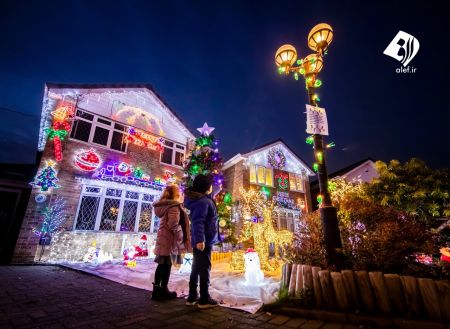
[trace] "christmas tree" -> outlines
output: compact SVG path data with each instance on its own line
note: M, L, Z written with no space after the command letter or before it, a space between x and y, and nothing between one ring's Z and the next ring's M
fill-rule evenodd
M50 160L51 161L47 161L47 167L41 170L39 174L35 178L34 182L30 183L31 185L36 186L41 188L41 191L48 191L49 188L57 188L61 187L55 183L59 180L56 177L56 172L53 167L54 167L55 163L54 162Z
M185 169L185 175L186 179L185 181L186 187L191 187L194 179L199 174L209 174L213 175L214 181L214 185L219 186L223 184L223 176L221 169L223 164L222 159L220 156L218 147L219 143L211 133L216 128L212 127L209 127L206 122L202 127L197 129L202 135L195 140L195 146L186 162Z
M32 229L37 235L42 236L47 234L50 235L57 231L66 220L65 215L65 200L61 197L57 197L54 201L50 207L50 205L45 208L42 213L42 223L39 229L38 228Z

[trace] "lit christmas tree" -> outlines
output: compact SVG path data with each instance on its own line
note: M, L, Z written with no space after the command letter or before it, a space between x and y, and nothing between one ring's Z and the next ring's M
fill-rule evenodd
M33 186L40 187L42 192L48 191L49 188L59 188L60 186L56 184L58 180L56 176L56 172L54 169L55 162L51 161L47 161L47 167L46 167L39 172L34 181L34 182L29 183Z
M191 187L194 179L199 174L212 174L214 179L214 185L219 186L223 184L223 174L221 171L223 164L222 159L220 156L218 147L219 143L211 133L216 128L210 127L205 123L202 128L197 129L202 135L195 140L195 147L191 153L190 157L187 159L185 167L185 175L186 179L185 183L187 187Z
M51 236L60 229L62 224L66 221L65 214L65 200L61 197L57 197L52 204L46 207L45 208L42 213L42 223L39 228L34 228L33 232L41 238L45 236Z

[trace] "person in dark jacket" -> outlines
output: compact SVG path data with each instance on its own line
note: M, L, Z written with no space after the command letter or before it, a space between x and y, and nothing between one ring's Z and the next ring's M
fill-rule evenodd
M194 179L192 188L186 190L184 203L186 208L190 210L191 228L191 242L193 249L193 261L189 284L189 294L186 305L194 305L198 302L198 308L205 308L214 307L219 304L209 295L210 272L211 268L211 253L213 245L219 242L218 229L218 217L216 205L211 196L213 178L199 173ZM198 281L200 281L200 298L198 299L197 289Z
M176 292L169 291L167 286L169 281L172 264L172 255L181 264L181 254L184 252L190 252L191 247L190 242L189 221L188 217L181 204L179 187L175 185L170 185L165 188L159 201L153 204L156 215L160 218L160 222L157 234L155 249L155 260L158 264L155 273L155 280L153 284L152 300L164 300L176 298Z

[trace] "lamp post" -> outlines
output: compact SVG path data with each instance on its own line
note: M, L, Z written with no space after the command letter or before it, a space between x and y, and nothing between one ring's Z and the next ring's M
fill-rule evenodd
M297 81L300 75L304 77L310 105L317 106L320 100L316 93L316 89L320 87L322 83L318 78L318 73L323 69L323 57L326 53L328 47L333 39L333 31L330 25L322 23L315 26L310 32L308 36L308 47L315 52L302 59L297 59L297 50L291 45L287 44L280 47L277 51L275 57L275 62L278 67L279 73L288 75L292 73ZM318 134L313 134L313 139L315 162L314 169L317 171L320 191L318 198L320 205L320 213L328 263L341 268L342 262L341 254L336 250L342 248L336 209L332 204L328 188L328 179L326 165L325 149L322 135Z

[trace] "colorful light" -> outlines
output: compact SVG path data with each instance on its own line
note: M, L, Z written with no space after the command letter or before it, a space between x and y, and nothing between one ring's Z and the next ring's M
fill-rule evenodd
M46 162L47 166L39 172L34 181L29 184L36 187L40 187L43 192L47 191L51 188L59 188L60 186L56 184L58 180L56 176L56 172L54 168L55 163L51 160L50 160Z
M322 204L323 200L323 195L321 194L320 193L317 197L317 202L320 204Z
M314 87L317 88L321 86L322 85L322 81L319 79L317 79L314 84Z
M306 138L306 143L310 145L313 145L314 141L314 137L311 135Z
M78 168L84 171L93 171L97 169L100 165L101 163L99 155L95 152L95 150L91 148L87 151L83 150L77 153L74 158L74 165Z
M330 148L335 147L335 143L333 142L331 142L327 144L326 147L326 148Z
M275 175L276 181L277 179L278 186L279 188L284 190L288 189L289 185L289 178L288 174L284 173L278 173Z
M319 168L319 164L318 163L314 163L313 166L313 170L316 172L318 172Z
M316 159L320 164L323 163L323 153L320 151L318 151L314 154L316 155Z
M128 132L124 142L130 143L156 151L161 152L165 151L163 146L164 140L163 138L152 135L138 129L129 127Z

